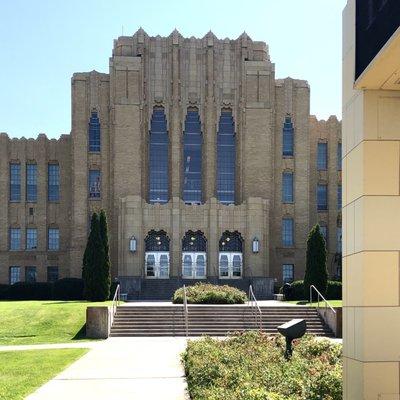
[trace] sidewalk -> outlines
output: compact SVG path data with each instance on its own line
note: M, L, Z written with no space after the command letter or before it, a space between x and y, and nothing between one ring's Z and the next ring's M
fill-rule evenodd
M186 383L182 366L180 362L180 354L184 351L186 344L186 338L168 338L110 338L102 342L92 342L92 350L84 356L28 397L27 400L81 400L139 399L148 400L186 400ZM83 347L91 347L82 343Z

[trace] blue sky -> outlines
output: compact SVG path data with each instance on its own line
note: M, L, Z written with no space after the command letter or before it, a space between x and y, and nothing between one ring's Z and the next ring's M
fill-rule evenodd
M276 78L291 77L308 80L311 86L311 112L324 120L334 113L341 119L341 12L347 0L232 0L228 1L208 0L195 1L169 0L140 1L136 0L14 0L10 1L0 0L0 132L6 132L13 137L35 137L42 132L53 138L70 131L70 79L73 73L94 70L108 73L108 60L111 54L113 39L121 35L122 29L125 35L133 34L141 25L151 35L169 35L175 27L185 36L203 37L210 29L220 38L236 38L245 30L253 40L263 40L269 45L271 58L276 65Z

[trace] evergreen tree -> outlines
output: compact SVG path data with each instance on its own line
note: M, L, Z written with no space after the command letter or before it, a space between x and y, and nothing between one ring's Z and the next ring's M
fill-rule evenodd
M325 241L321 232L318 223L310 231L307 242L306 263L306 268L304 280L304 289L306 298L309 298L310 285L314 285L324 296L327 288L328 275L326 261L327 263L327 254Z
M110 295L111 278L110 273L111 267L109 249L108 230L107 219L105 211L101 210L99 218L100 230L100 235L103 243L104 253L104 260L103 265L101 271L103 282L104 287L103 288L104 292L107 296L108 299Z
M82 275L84 282L84 294L86 299L90 301L103 301L108 299L109 295L109 288L107 293L106 285L104 282L104 275L105 254L103 241L100 235L100 223L97 213L93 213L91 220L91 227L89 236L83 259L83 268Z

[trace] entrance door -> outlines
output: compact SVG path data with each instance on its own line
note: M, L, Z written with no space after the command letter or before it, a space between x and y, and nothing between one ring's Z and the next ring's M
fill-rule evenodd
M242 277L242 263L243 265L242 253L236 252L219 252L219 274L220 278L231 279L236 279Z
M169 278L169 252L146 252L145 257L145 269L146 277L151 278L162 279Z
M206 252L182 252L182 274L183 278L201 279L206 277Z

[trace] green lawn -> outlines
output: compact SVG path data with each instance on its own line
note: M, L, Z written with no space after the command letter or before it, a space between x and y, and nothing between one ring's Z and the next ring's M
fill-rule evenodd
M54 349L50 350L37 350L0 352L0 400L22 400L29 394L55 376L69 365L87 352L87 349Z
M112 302L93 303L82 301L0 301L0 345L38 344L41 343L59 343L85 339L85 331L86 307L94 305L108 305Z
M311 303L311 304L305 301L301 301L295 300L293 301L287 301L287 303L289 303L301 305L308 305L315 306L319 303L315 302ZM329 304L333 307L342 307L342 300L328 300ZM322 301L320 301L320 306L322 307L326 304Z

